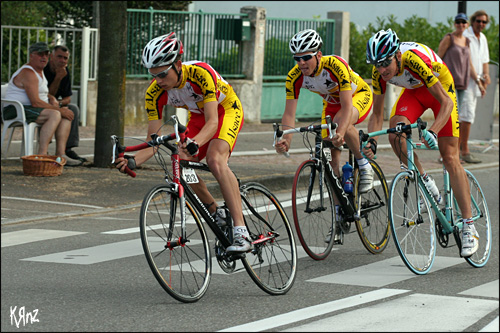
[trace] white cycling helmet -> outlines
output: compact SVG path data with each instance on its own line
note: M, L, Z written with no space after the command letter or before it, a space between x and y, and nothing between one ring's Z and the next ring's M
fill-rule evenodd
M148 42L143 51L142 56L142 63L147 69L158 67L171 65L174 62L178 55L183 55L183 45L181 41L176 38L175 32L171 32L171 33L157 37Z
M306 29L295 34L289 43L289 47L292 54L302 53L307 52L317 52L321 48L322 44L322 40L318 33L314 30L310 29Z

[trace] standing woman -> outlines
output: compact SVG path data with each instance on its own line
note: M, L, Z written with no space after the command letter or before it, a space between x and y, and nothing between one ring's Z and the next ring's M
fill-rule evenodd
M462 108L464 93L468 86L469 77L476 79L477 75L471 61L470 40L462 34L467 29L469 22L468 17L463 13L458 13L454 19L455 31L451 33L446 34L439 44L438 55L445 63L452 74L455 84L457 99L458 113L460 114ZM478 84L482 95L485 93L485 89L480 81Z

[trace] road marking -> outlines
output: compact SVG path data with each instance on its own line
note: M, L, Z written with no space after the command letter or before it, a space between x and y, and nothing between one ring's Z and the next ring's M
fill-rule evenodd
M380 289L356 295L342 299L320 304L297 310L245 324L232 327L221 330L218 332L232 332L236 331L240 332L259 331L269 330L281 326L294 323L337 311L360 305L409 292L408 290L388 289ZM337 329L336 324L329 327L327 331L331 331L333 328ZM353 321L360 321L359 317ZM456 312L456 307L452 309ZM348 331L357 331L349 329Z
M381 303L375 303L369 306L332 316L303 325L293 327L281 332L305 332L333 331L343 332L347 331L358 332L369 331L373 332L378 331L386 332L391 331L395 332L410 331L420 332L427 331L445 331L456 332L461 331L477 322L481 318L498 308L498 301L461 297L423 294L416 293ZM439 316L429 316L435 314L439 313Z
M479 332L499 332L499 317L497 316L496 318L483 328L484 329L479 330Z
M499 281L497 278L497 280L481 285L475 287L464 291L458 294L462 295L467 295L483 297L492 297L499 298Z
M80 204L74 203L70 203L55 201L51 201L35 199L23 198L16 197L2 196L1 199L19 200L23 201L27 201L45 203L60 205L66 205L82 207L95 208L97 209L104 208L99 206Z
M1 236L1 248L5 247L23 244L34 242L65 237L78 235L87 233L85 232L59 231L59 230L36 229L27 229L18 231L2 233Z
M90 247L38 256L22 259L20 260L28 261L71 264L87 265L125 258L135 256L144 255L141 239L131 240ZM213 274L225 274L218 265L214 255L212 258ZM159 242L155 244L150 238L150 246L153 252L163 248L164 242ZM307 254L301 248L297 250L297 258L307 257ZM190 263L196 267L201 267L205 264L201 260ZM189 245L197 244L201 244L201 240L195 240L191 239ZM281 257L278 251L275 254L280 262L285 261L285 258ZM208 245L213 249L213 241ZM243 267L239 261L237 267Z
M374 287L381 287L415 277L416 275L410 271L404 264L399 256L379 261L340 272L331 274L308 280L306 282L317 282ZM465 262L460 258L444 257L436 256L432 269L433 272Z

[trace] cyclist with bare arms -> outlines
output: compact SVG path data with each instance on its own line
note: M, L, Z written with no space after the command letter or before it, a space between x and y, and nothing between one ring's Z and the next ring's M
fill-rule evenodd
M145 95L145 102L149 120L147 141L153 133L160 135L159 130L163 124L162 112L165 105L172 105L178 108L186 108L189 112L189 119L187 124L189 139L182 145L180 153L181 159L199 161L205 158L210 169L220 186L222 194L234 222L234 243L226 249L228 253L245 253L252 249L248 232L243 219L241 199L237 179L228 166L228 159L234 147L239 132L243 124L243 111L241 103L230 84L207 63L196 61L182 62L183 45L173 32L153 39L143 49L142 62L153 78ZM214 199L208 190L205 183L200 178L200 183L190 185L212 215L224 218L224 210L218 208ZM126 164L132 169L140 165L153 156L153 148L140 151L135 156L117 159L117 168L124 173Z
M372 77L374 96L374 114L381 115L384 105L384 98L387 82L403 88L400 95L392 109L390 120L390 128L394 127L400 122L407 124L415 123L428 107L433 110L435 120L428 130L426 136L422 138L422 142L428 147L435 147L439 142L439 149L446 169L450 176L450 182L463 217L464 227L462 237L462 244L461 255L465 257L470 256L478 249L478 236L472 220L470 193L466 174L459 160L459 129L456 90L452 75L440 57L431 49L425 45L414 42L405 42L401 43L395 32L390 29L386 31L382 30L373 35L367 43L367 62L373 64ZM423 176L425 185L433 195L438 204L442 199L435 183L425 172L415 153L415 165ZM402 159L403 163L407 163L405 154L406 150L406 141L396 142L397 136L392 134L389 139L395 154ZM378 125L373 130L380 130L382 126L381 120Z

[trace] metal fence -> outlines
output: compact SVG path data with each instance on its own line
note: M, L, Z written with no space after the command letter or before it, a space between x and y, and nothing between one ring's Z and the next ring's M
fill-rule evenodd
M331 19L317 20L292 19L276 18L266 18L266 38L265 49L264 72L264 80L284 80L292 67L296 64L289 49L289 40L298 32L307 29L313 29L317 31L322 38L323 42L322 53L326 55L334 54L335 21Z
M169 11L127 9L128 18L127 45L127 78L148 78L148 73L141 63L141 51L150 39L174 31L182 41L184 46L183 60L200 60L208 63L226 78L244 78L242 71L242 59L240 51L240 40L245 37L237 33L242 23L248 15L244 13L234 14L226 14L195 12Z

